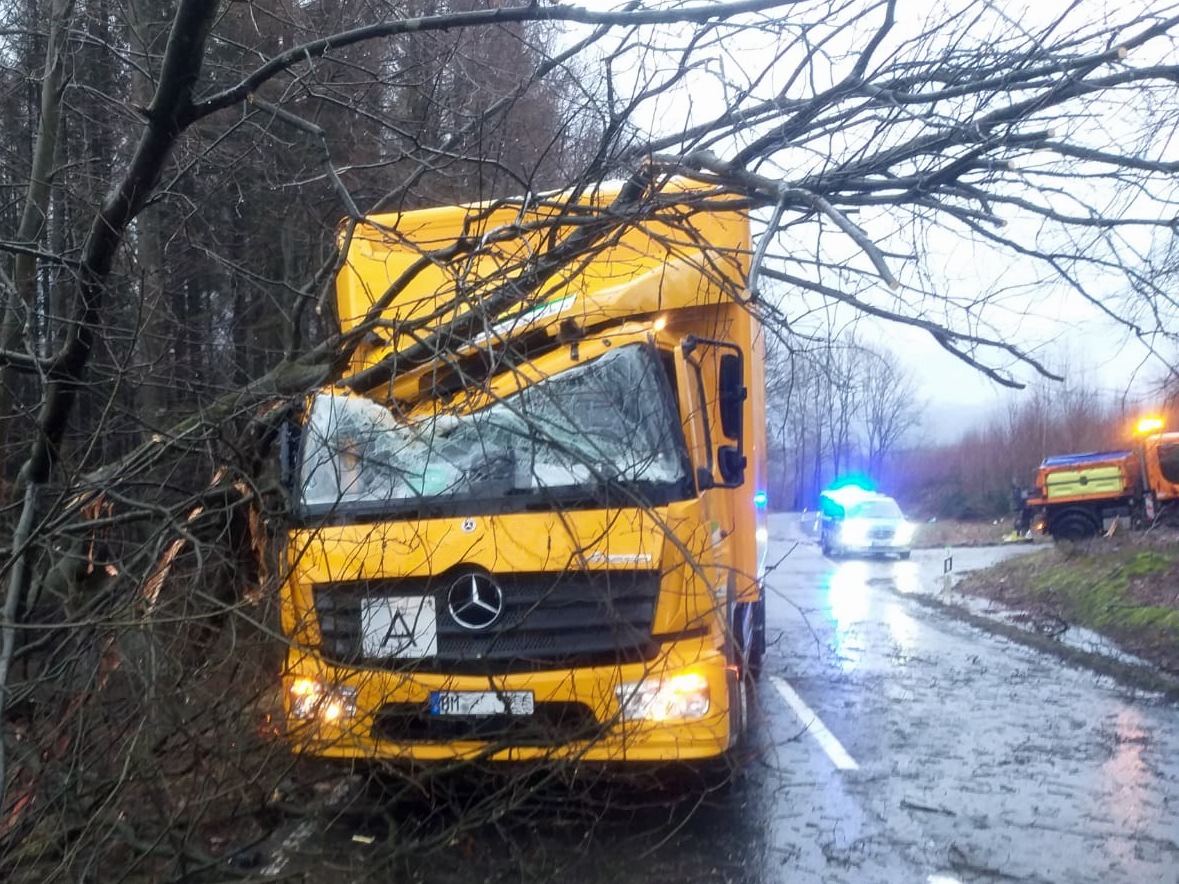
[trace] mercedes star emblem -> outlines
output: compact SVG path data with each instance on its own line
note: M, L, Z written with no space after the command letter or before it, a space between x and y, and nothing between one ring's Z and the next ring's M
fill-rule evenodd
M461 576L451 584L447 597L447 605L450 615L458 625L468 630L477 631L487 629L499 620L504 611L504 598L502 590L490 577L481 574L473 573Z

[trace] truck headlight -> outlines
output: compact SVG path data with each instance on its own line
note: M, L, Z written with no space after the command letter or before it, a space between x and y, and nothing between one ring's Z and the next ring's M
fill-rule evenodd
M667 721L674 719L697 719L706 715L710 707L710 690L706 677L694 672L687 672L661 679L649 679L619 685L616 690L623 720Z
M335 685L327 685L318 680L309 678L297 678L289 685L290 713L292 718L304 720L316 719L325 723L333 723L354 717L357 710L357 692L355 688Z
M895 533L895 538L898 545L906 546L910 544L915 534L915 524L908 522L901 522L897 527Z

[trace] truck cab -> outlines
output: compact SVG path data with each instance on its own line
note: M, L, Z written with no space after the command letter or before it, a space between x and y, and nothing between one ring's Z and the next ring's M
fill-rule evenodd
M312 396L295 426L290 473L297 523L288 534L282 624L290 643L284 679L289 738L295 750L320 756L411 762L562 760L622 763L724 759L740 742L745 729L749 685L764 652L764 375L760 324L743 286L748 258L748 219L702 194L674 185L662 195L666 209L614 233L525 296L519 283L537 259L577 234L553 219L557 201L450 207L366 219L352 234L336 289L342 328L370 328L346 378ZM574 231L604 214L613 194L605 192L562 205Z

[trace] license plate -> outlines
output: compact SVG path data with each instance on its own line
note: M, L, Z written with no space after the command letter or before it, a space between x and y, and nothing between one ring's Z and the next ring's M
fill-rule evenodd
M530 691L441 691L431 693L429 698L431 715L465 717L483 717L503 714L520 715L531 715L534 711L534 694Z

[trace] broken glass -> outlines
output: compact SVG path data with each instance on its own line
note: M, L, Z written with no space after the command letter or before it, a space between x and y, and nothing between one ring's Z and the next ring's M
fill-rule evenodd
M656 350L631 344L542 380L473 412L442 411L415 421L403 421L379 403L356 396L321 394L315 397L304 432L300 485L302 505L312 510L358 503L370 507L378 502L391 509L424 502L477 498L526 497L544 492L610 488L682 488L688 476L685 450L669 379Z

